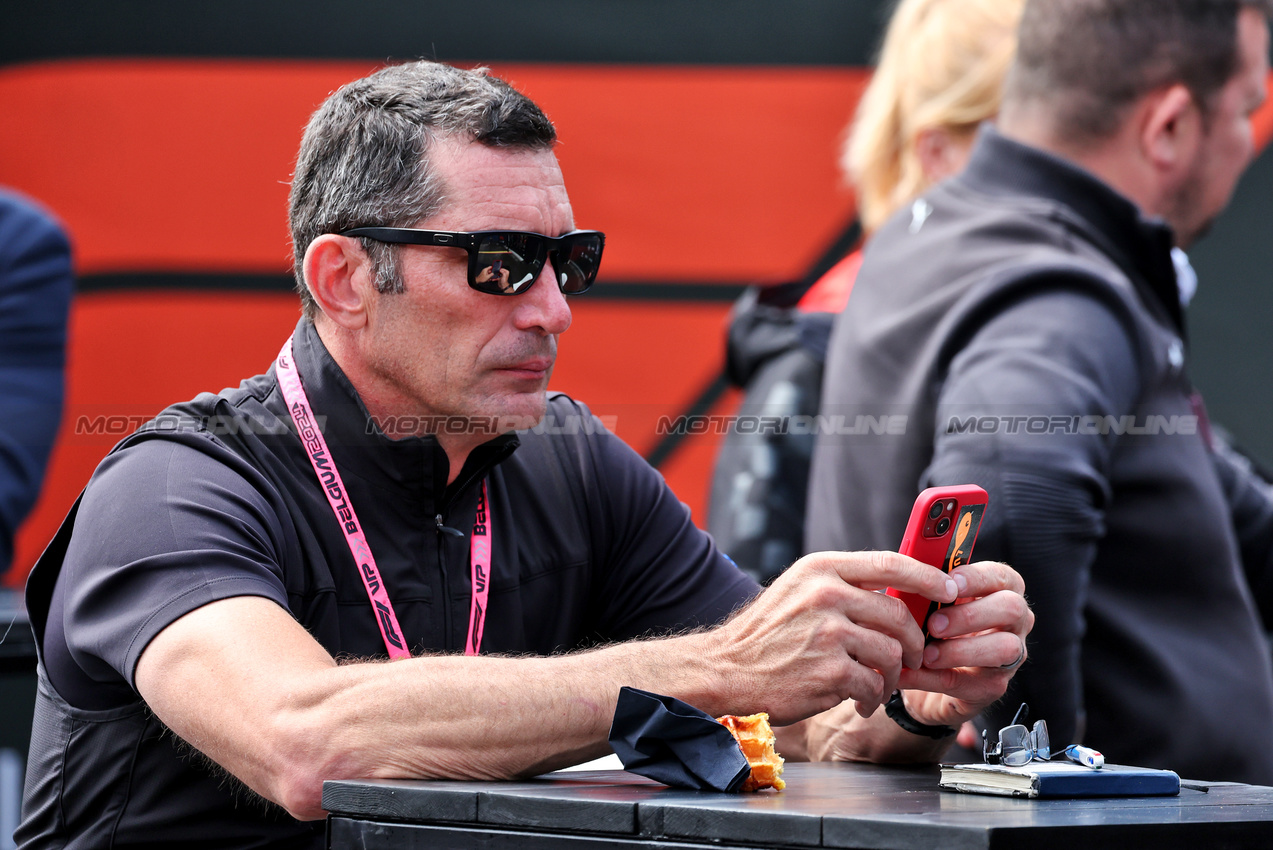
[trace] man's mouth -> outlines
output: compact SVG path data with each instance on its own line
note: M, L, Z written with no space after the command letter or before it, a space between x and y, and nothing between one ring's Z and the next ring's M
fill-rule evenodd
M529 358L499 368L499 370L519 378L532 379L539 379L545 377L552 369L554 362L554 358L545 356Z

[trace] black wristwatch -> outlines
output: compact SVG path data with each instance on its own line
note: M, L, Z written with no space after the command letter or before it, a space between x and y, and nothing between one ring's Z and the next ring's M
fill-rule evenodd
M913 734L937 740L943 739L957 734L957 729L949 726L941 725L928 725L920 723L911 716L905 706L900 690L896 690L885 705L886 714L904 730Z

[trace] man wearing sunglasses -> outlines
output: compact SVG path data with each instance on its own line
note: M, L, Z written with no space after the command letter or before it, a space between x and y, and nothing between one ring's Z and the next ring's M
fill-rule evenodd
M1017 575L1001 563L963 566L952 576L891 553L811 555L762 595L698 530L657 473L571 399L546 393L558 338L572 322L567 297L585 292L596 279L605 237L577 227L552 148L556 131L535 104L487 74L422 62L388 69L338 90L316 113L305 134L292 187L291 220L304 316L269 371L232 390L173 407L111 452L33 573L28 598L43 670L19 844L101 846L215 841L220 846L322 846L321 783L333 777L509 777L531 775L602 755L619 688L626 684L683 698L713 714L770 711L788 757L933 759L950 743L952 728L1004 693L1032 622ZM891 585L947 602L963 596L939 642L928 646L901 602L874 591ZM901 686L890 713L875 710Z

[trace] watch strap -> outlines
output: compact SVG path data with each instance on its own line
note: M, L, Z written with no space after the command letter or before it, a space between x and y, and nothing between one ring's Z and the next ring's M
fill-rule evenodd
M926 737L937 740L946 738L955 735L958 729L944 725L929 725L921 723L913 718L906 709L901 691L897 689L892 695L885 705L886 714L904 730L912 734Z

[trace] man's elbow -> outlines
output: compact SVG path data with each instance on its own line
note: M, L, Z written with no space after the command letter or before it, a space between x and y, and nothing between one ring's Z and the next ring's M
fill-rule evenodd
M358 769L347 736L321 722L307 722L294 716L280 717L269 743L264 742L260 752L264 763L264 795L279 805L298 820L315 820L326 816L321 802L323 783L326 779L365 778L367 773Z
M273 800L291 816L302 821L322 819L326 814L321 802L324 777L309 770L299 769L284 772L276 778Z

